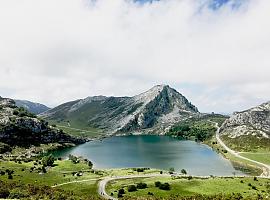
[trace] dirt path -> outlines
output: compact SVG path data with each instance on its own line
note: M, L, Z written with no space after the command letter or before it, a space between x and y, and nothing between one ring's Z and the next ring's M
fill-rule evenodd
M220 135L220 126L219 128L218 123L214 122L209 120L209 122L213 123L217 129L216 132L216 138L218 142L223 148L236 157L252 162L262 167L263 173L260 175L263 177L270 177L270 166L260 162L247 158L239 154L242 152L237 152L231 149L221 140Z

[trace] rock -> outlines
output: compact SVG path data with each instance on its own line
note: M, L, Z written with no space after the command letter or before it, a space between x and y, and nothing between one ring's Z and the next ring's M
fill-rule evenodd
M98 128L106 131L111 134L133 132L142 132L146 133L148 132L163 133L173 124L180 121L199 114L198 109L187 100L182 94L178 93L175 89L171 88L167 85L158 85L143 93L132 97L108 97L102 96L88 97L84 99L65 103L42 114L41 116L51 120L66 122L72 124L77 121L87 126Z
M54 143L61 143L59 144L70 143L79 144L85 142L85 139L76 138L64 133L64 132L55 128L50 127L47 122L31 116L32 114L21 117L14 112L17 108L15 104L15 101L11 99L1 98L0 101L1 108L0 111L0 142L14 146L26 146L43 144Z
M234 113L231 117L224 122L220 130L222 135L227 135L232 138L234 138L238 137L242 135L251 135L263 137L268 138L270 137L270 101L266 103L265 103L253 108L249 109L245 111L239 112Z

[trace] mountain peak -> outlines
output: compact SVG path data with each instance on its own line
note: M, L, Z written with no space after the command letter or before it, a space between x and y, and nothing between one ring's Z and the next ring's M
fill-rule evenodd
M46 113L47 117L54 120L62 120L69 121L72 127L73 121L83 123L87 126L104 129L111 133L123 132L142 131L146 132L151 131L157 133L164 133L164 130L171 125L188 117L199 114L198 109L193 105L181 94L174 89L169 87L168 85L156 85L147 91L138 95L131 97L107 97L101 96L91 97L73 102L69 102L59 106L51 110Z

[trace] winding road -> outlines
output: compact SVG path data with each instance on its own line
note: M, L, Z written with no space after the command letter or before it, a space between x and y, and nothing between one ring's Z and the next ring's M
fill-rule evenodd
M98 189L98 193L104 198L110 200L116 200L118 199L111 196L106 193L106 186L108 182L115 180L127 179L140 178L144 178L161 177L169 177L172 175L166 174L146 174L144 175L137 175L121 176L109 177L105 178L99 182Z
M238 158L246 160L261 166L263 170L263 174L262 172L261 177L270 177L270 166L260 162L250 159L240 155L239 152L237 152L231 149L221 140L220 135L220 127L219 127L217 122L214 122L209 120L209 122L213 123L217 129L216 132L216 138L218 142L223 148L236 157L238 157Z

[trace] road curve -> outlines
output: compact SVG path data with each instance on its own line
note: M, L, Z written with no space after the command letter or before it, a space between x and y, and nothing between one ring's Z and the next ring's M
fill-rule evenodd
M106 186L108 182L115 180L128 179L139 178L143 178L160 177L169 177L172 175L166 174L147 174L143 175L137 175L121 176L109 177L105 178L99 182L98 189L98 191L99 195L106 199L111 200L116 200L118 199L111 196L106 193Z
M260 162L250 159L240 155L239 152L237 152L229 148L220 138L220 126L219 128L218 123L214 122L209 120L209 122L213 123L217 129L216 132L216 138L218 142L223 148L236 157L249 161L261 166L263 170L263 173L260 175L263 177L270 177L270 166Z

